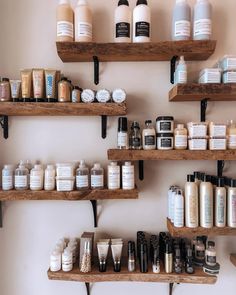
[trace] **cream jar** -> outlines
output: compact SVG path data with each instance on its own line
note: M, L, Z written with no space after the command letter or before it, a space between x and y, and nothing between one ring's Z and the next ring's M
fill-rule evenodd
M227 145L228 149L233 150L235 150L236 148L236 123L232 120L231 120L228 125L227 131L228 139L228 143Z
M123 103L126 99L127 96L125 91L122 89L115 89L112 93L112 100L116 103Z
M74 86L72 92L72 103L79 103L81 99L81 91L79 87L78 86Z
M161 133L157 134L157 149L160 150L173 150L174 146L174 137L173 133Z
M217 137L222 138L226 137L226 134L227 128L226 124L218 124L211 122L210 121L209 128L209 133L210 137Z
M11 101L10 89L10 85L9 80L8 78L3 78L1 82L0 83L0 101L3 102Z
M156 125L157 133L173 133L174 131L174 117L170 116L161 116L156 119Z
M227 71L223 73L222 77L223 83L227 84L230 83L236 83L236 70L232 71Z
M187 125L189 137L201 138L205 138L207 135L207 131L208 123L204 122L189 122Z
M217 138L211 137L209 140L209 149L212 150L226 150L227 148L227 142L226 138Z
M106 89L102 89L102 90L97 91L96 96L97 101L100 103L106 103L110 101L111 97L111 96L110 92Z
M95 92L93 90L89 89L85 89L85 91L84 89L81 95L81 98L82 102L86 103L90 103L94 102L95 98Z
M174 132L174 148L177 150L183 150L187 149L188 145L188 134L187 130L184 126L184 124L178 124L177 127Z
M189 137L188 142L189 150L207 150L207 137L203 138L195 138Z

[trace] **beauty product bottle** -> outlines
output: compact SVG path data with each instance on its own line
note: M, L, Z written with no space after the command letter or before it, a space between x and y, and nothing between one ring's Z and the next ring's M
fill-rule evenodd
M21 100L20 97L21 84L21 80L10 80L11 96L12 100L15 102L19 102Z
M148 271L148 249L146 241L142 243L141 242L140 249L140 272L143 273L147 273Z
M185 269L186 273L191 274L195 273L194 272L193 258L192 254L192 250L191 248L187 248L187 253L186 258Z
M173 257L172 246L170 242L168 241L165 246L164 260L165 268L165 272L168 273L172 273L173 271Z
M218 184L216 188L215 189L215 226L218 227L225 227L226 225L226 195L225 182L224 178L218 178Z
M153 256L152 269L153 273L157 273L156 274L160 273L160 254L159 245L155 245L157 246L154 246L153 252Z
M79 167L76 171L76 189L79 190L88 190L89 188L89 170L87 166L86 165L84 160L81 160L80 163Z
M135 121L134 121L131 126L131 130L130 134L129 143L130 149L134 150L138 150L142 149L142 139L140 129L139 123Z
M236 228L236 180L231 180L230 187L228 188L227 203L227 225L232 228Z
M99 163L95 163L93 168L91 170L91 188L94 189L103 189L104 187L104 170Z
M61 78L61 79L58 84L58 102L63 102L61 103L67 102L71 102L71 85L69 81L66 77Z
M48 191L52 191L55 190L55 180L56 174L55 167L52 165L47 165L47 168L45 169L44 178L44 190Z
M15 189L18 190L27 190L29 186L28 180L30 179L28 178L29 172L27 168L22 164L24 162L21 162L19 166L15 171Z
M133 42L150 42L151 36L151 12L149 7L148 6L147 0L137 0L137 3L135 9L134 7L133 16Z
M67 248L66 248L63 253L62 256L62 271L66 272L70 272L73 268L73 256L71 251Z
M92 42L93 34L92 17L92 13L89 6L87 2L87 0L78 0L77 7L76 5L75 12L75 41L80 42Z
M115 29L114 36L114 41L117 42L122 43L120 42L129 43L131 42L131 11L129 7L129 3L128 0L119 0L118 5L118 6L115 11L115 26L114 31Z
M201 181L201 172L195 171L197 172L192 173L194 174L195 182L199 188Z
M200 226L206 228L212 228L213 226L213 187L211 181L211 179L209 175L204 175L203 181L201 182L200 187Z
M135 253L135 243L133 241L129 241L128 244L128 271L130 272L134 272L136 270Z
M191 9L187 1L188 0L176 0L176 4L174 8L173 14L172 25L172 40L176 41L185 40L189 40L191 35Z
M50 271L55 272L60 271L61 269L61 253L58 251L53 251L50 257Z
M6 102L11 101L10 88L10 83L8 78L3 78L1 82L0 80L0 102Z
M174 207L174 226L177 227L184 227L184 199L183 195L182 190L178 189L176 195L175 194Z
M175 84L186 84L187 82L187 66L185 62L184 56L180 56L180 60L178 61L175 73Z
M31 170L30 175L30 189L34 191L38 191L43 190L44 185L43 184L44 176L44 172L41 165L35 165L33 169Z
M108 189L115 190L120 189L120 166L116 164L118 163L116 162L111 162L109 166L108 164L108 171L107 175L108 179L107 183L108 185Z
M186 150L188 146L188 134L187 130L184 126L184 124L178 124L177 127L174 132L174 149L179 150Z
M102 241L100 239L97 244L98 255L99 263L99 271L103 273L104 272L106 272L107 266L107 259L109 247L110 239Z
M142 133L143 141L143 149L146 150L155 150L156 148L156 132L154 128L151 120L147 120L146 122L145 120L145 128L144 128Z
M215 243L213 241L209 241L208 244L208 246L205 252L205 263L210 266L213 267L215 266L217 262L216 258L216 254Z
M82 254L82 258L80 267L80 271L83 273L87 273L91 272L91 265L92 261L91 252L91 244L90 246L91 241L90 240L86 240L84 244L83 252Z
M118 128L117 141L117 145L118 149L128 149L128 121L126 117L120 117L118 120Z
M125 190L133 190L135 188L134 171L134 165L131 164L131 162L125 162L123 166L122 167L122 189Z
M194 8L194 18L193 39L196 40L207 40L211 39L212 33L212 6L208 0L197 0L197 2Z
M198 187L196 183L195 184L195 179L194 175L188 175L187 177L187 181L185 185L185 226L189 228L195 228L199 226L199 220L198 207L199 209L198 203L199 205L198 198Z
M236 123L232 120L230 120L228 124L227 130L228 142L227 146L229 150L235 150L236 148Z
M2 172L2 190L5 191L12 190L14 187L14 167L11 165L4 165Z
M172 223L174 223L174 215L175 201L175 197L177 193L177 190L180 188L176 186L174 186L172 190L172 192L170 202L170 218Z
M59 4L57 8L57 41L60 42L69 42L74 41L74 13L69 0L59 0Z
M197 237L197 244L195 246L195 256L196 260L200 263L204 263L205 257L205 246L203 242L201 237Z
M77 86L74 86L72 91L72 95L71 100L73 103L77 103L81 102L81 88Z
M178 274L182 273L182 264L181 257L181 253L179 248L176 248L175 251L174 266L174 272Z

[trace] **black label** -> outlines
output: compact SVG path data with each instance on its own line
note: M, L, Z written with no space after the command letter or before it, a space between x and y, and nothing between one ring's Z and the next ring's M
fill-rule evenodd
M160 131L172 131L171 128L171 122L161 122L160 125Z
M121 23L117 23L116 26L116 38L123 37L124 37L130 38L130 24L125 22L119 22Z
M208 256L207 254L207 262L211 263L216 264L216 256Z
M172 146L172 139L170 138L162 138L161 141L161 147L164 148L171 148Z
M196 258L200 259L201 260L205 258L205 251L198 251L197 249L196 254Z
M145 145L150 146L154 146L155 144L155 136L154 136L148 135L150 136L145 136Z
M145 37L150 37L150 23L146 22L136 22L135 31L135 36L138 37L142 36Z
M139 138L133 138L130 140L130 144L131 146L137 148L135 147L140 147L141 145L141 139Z

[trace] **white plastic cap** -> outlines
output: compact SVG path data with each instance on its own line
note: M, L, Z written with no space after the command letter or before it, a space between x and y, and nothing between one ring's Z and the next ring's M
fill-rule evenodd
M101 169L101 164L99 163L95 163L94 166L95 169Z
M87 0L78 0L78 4L76 5L80 6L84 5L88 5Z
M185 61L184 56L180 56L179 64L185 64Z
M131 162L125 162L125 166L131 166Z
M187 3L187 0L176 0L176 4L183 3Z
M197 3L208 3L210 1L206 0L197 0Z
M68 4L70 4L70 1L68 0L59 0L59 5Z
M184 124L177 124L177 128L180 129L184 129Z
M42 168L42 165L40 164L36 164L35 166L34 164L34 169L39 170L43 169Z
M79 168L85 168L86 166L85 161L83 160L81 160L79 166Z
M117 166L117 162L114 162L114 161L109 164L112 166Z

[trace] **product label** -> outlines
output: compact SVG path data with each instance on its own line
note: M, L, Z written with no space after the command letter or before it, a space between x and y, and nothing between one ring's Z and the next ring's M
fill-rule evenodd
M5 190L9 190L13 189L13 176L2 176L2 189Z
M159 128L158 132L168 132L166 131L171 132L172 130L172 126L171 122L163 122L165 121L159 123Z
M97 96L96 97L99 102L104 103L108 102L110 99L110 93L106 90L101 90L97 92Z
M51 256L50 261L50 270L55 272L60 270L61 268L61 259L58 257Z
M217 213L216 212L217 223L220 224L225 224L225 209L226 211L225 204L225 196L223 195L218 195L217 198L217 209L216 207Z
M120 37L130 38L130 23L122 22L116 24L116 38L122 38Z
M88 175L77 175L76 178L76 187L79 188L87 188L89 186L89 182Z
M61 178L66 177L73 177L73 168L71 167L57 167L57 176L59 177L63 177Z
M180 84L184 84L187 83L187 71L179 70L177 70L175 76L176 81L175 82Z
M226 135L226 125L218 125L214 124L216 125L210 125L210 136L213 137L225 137Z
M144 137L144 142L146 146L155 146L155 136L153 135L148 135Z
M49 176L45 177L45 183L44 185L46 190L53 189L55 188L55 179L54 174L53 176Z
M122 185L123 189L134 189L135 184L134 183L134 166L131 166L127 167L123 166L122 169Z
M72 92L72 102L76 103L80 101L80 91L76 89L75 88Z
M200 260L204 260L205 258L205 251L203 250L196 250L196 258Z
M28 178L27 175L22 175L24 176L15 176L15 186L19 188L23 188L27 187L28 183L27 182Z
M179 227L183 227L184 225L184 209L182 205L184 205L179 201L177 205L175 203L174 212L174 226Z
M64 37L64 36L73 38L74 34L74 30L73 23L66 21L58 21L57 24L57 37Z
M232 195L231 200L231 205L230 207L232 211L230 212L228 213L230 213L229 215L229 217L231 213L232 217L232 223L235 224L236 224L236 195Z
M53 76L51 75L47 75L46 82L46 96L48 97L52 97L53 91Z
M175 138L175 147L178 148L187 148L187 135L176 135Z
M216 264L216 256L211 256L207 255L206 258L207 262L211 264Z
M195 195L191 195L193 196L189 196L189 223L194 226L196 225L196 221L198 214L198 196L197 199ZM185 209L188 210L188 208Z
M179 20L181 21L176 21L175 24L175 37L190 37L190 22L185 20Z
M77 37L85 37L92 38L92 24L91 24L87 22L79 22L78 24L78 28Z
M150 35L150 23L146 22L136 22L135 27L135 37L148 37L149 39Z
M95 97L94 92L92 90L86 89L88 90L85 90L82 92L81 97L82 101L86 103L93 102Z
M111 167L113 168L108 168L108 189L119 189L120 187L120 167Z
M104 179L103 175L91 175L91 187L94 188L99 187L103 187L104 185Z
M173 144L173 142L172 138L161 138L160 140L160 148L159 146L157 147L161 149L162 148L172 148Z
M228 147L232 149L236 149L236 135L229 135L228 140Z
M204 209L203 207L204 213L204 220L206 225L212 225L213 221L212 210L212 204L210 196L206 195L205 194L204 203Z
M210 150L225 150L226 148L226 139L210 139Z
M233 72L227 72L223 74L223 83L236 83L236 73L235 71Z
M133 148L140 148L141 144L141 138L140 138L134 137L136 138L130 138L130 146Z
M211 35L212 33L212 21L209 19L201 19L194 22L194 36L205 35Z
M40 188L42 185L42 181L41 176L30 176L30 187L33 188Z
M128 144L128 140L127 133L125 132L118 132L118 148L125 147L123 148L127 148Z
M235 70L236 68L236 58L227 58L226 61L226 67L227 69L231 69ZM233 73L235 72L230 72Z

